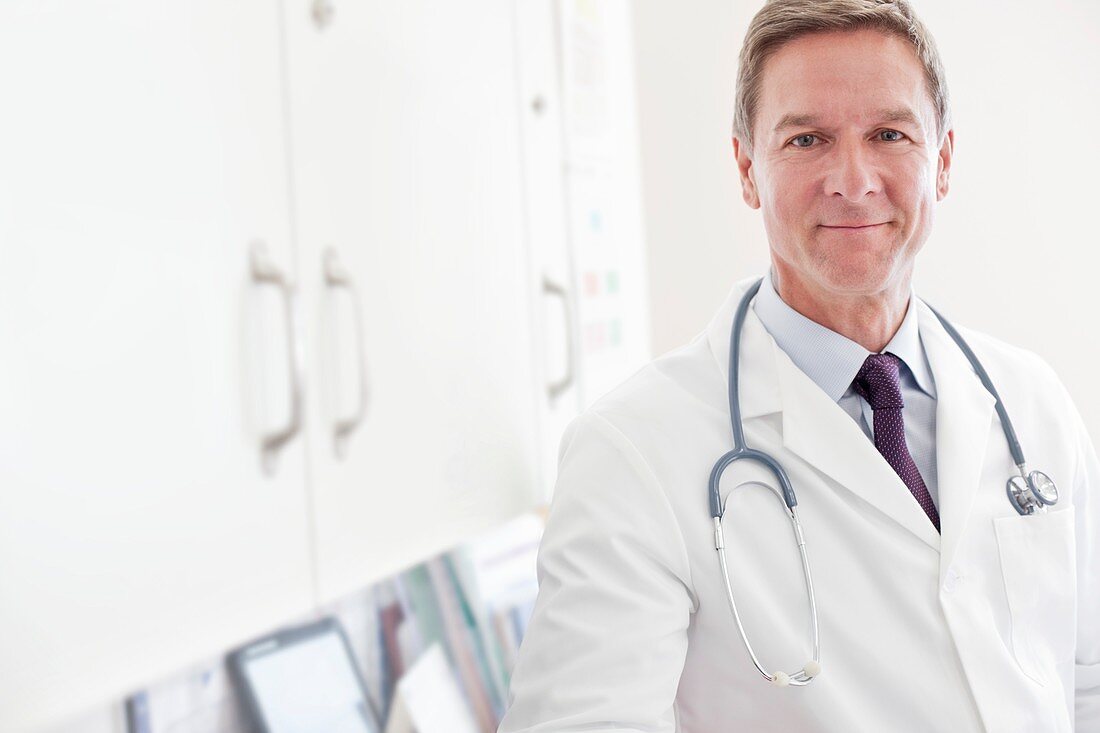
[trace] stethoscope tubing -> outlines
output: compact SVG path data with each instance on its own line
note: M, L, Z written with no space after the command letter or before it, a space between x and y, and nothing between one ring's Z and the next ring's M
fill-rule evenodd
M1000 419L1004 434L1015 464L1021 468L1026 466L1026 461L1014 427L1001 398L991 379L978 358L961 335L939 311L926 303L941 324L959 347L975 370L984 387L995 398L995 408Z
M714 527L714 544L717 551L728 601L747 651L759 672L768 680L779 685L803 686L810 683L820 671L820 645L816 604L805 541L796 511L797 499L792 485L782 465L767 453L747 447L739 400L740 337L750 304L762 285L763 277L749 287L740 301L731 326L728 380L728 397L734 447L716 462L710 474L708 484L708 500ZM720 494L720 480L727 467L740 460L747 460L763 466L775 476L779 489L757 480L742 485L756 484L774 491L784 503L799 547L812 622L813 660L791 676L782 672L769 674L758 659L749 641L738 612L728 572L722 526L725 511ZM1010 503L1021 516L1046 511L1046 506L1057 503L1058 493L1053 481L1041 471L1028 472L1023 451L1013 425L1001 398L984 367L962 336L936 309L928 306L966 357L986 389L995 398L995 405L1010 452L1020 474L1009 479L1006 489ZM1040 483L1054 498L1045 495L1039 488Z

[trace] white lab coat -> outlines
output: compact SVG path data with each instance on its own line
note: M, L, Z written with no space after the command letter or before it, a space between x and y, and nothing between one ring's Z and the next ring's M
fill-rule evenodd
M1007 501L1004 484L1015 469L990 395L928 307L919 302L919 327L937 387L937 457L942 537L857 424L789 360L750 309L743 336L741 397L747 442L782 462L795 488L815 587L820 628L822 674L806 688L778 688L766 682L751 663L728 607L715 550L707 497L707 479L716 460L733 447L726 391L732 313L749 281L738 283L708 329L691 343L652 362L570 424L561 443L559 477L538 559L540 594L514 671L502 733L566 731L725 733L744 731L944 731L1072 731L1100 731L1100 465L1078 413L1054 372L1034 354L961 328L991 376L1013 420L1030 467L1044 470L1060 485L1061 500L1046 516L1020 517ZM733 586L747 634L766 669L795 672L811 657L809 614L794 535L775 495L761 487L743 486L726 502L725 535ZM733 487L753 479L775 483L765 471L741 462L727 470L721 484L724 502Z

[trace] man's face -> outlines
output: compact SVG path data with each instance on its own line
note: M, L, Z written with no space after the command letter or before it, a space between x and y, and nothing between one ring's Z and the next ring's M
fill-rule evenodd
M914 259L930 232L934 203L946 196L953 141L950 131L939 149L936 140L936 117L920 63L912 46L898 37L871 30L820 33L801 37L781 47L765 64L755 118L753 151L734 140L745 200L752 208L761 208L772 254L781 277L822 294L875 294L897 285L907 290Z

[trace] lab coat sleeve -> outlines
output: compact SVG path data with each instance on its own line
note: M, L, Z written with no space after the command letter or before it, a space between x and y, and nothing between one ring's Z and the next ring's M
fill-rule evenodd
M607 418L591 410L571 422L561 443L558 479L538 555L539 591L531 621L520 649L509 692L509 707L498 733L562 733L574 731L613 733L673 733L676 729L674 701L687 650L687 628L695 603L686 548L672 507L640 452Z
M1073 490L1073 499L1076 523L1078 599L1078 621L1075 678L1075 706L1076 730L1082 733L1089 731L1100 731L1100 463L1082 419L1070 401L1070 411L1076 427L1078 461Z

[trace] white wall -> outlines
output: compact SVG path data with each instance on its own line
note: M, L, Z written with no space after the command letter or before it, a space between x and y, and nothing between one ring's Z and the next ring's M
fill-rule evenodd
M701 330L724 299L733 281L767 267L767 246L759 216L742 202L729 135L738 54L742 36L757 5L725 0L700 0L674 4L661 0L635 0L633 16L645 228L649 263L650 311L653 352L658 355L685 342Z
M1100 364L1100 219L1100 130L1100 4L1092 0L1055 0L1043 3L1020 0L913 0L918 12L931 30L944 57L953 104L956 138L951 193L938 209L934 231L917 261L916 291L956 321L1040 353L1056 369L1073 394L1095 440L1100 440L1100 380L1093 378ZM764 270L769 259L760 215L742 203L729 137L737 58L744 32L761 1L695 0L690 3L635 0L634 21L646 233L650 268L652 342L657 355L687 341L703 328L735 280Z

